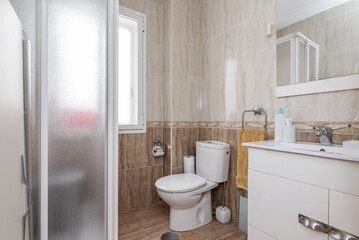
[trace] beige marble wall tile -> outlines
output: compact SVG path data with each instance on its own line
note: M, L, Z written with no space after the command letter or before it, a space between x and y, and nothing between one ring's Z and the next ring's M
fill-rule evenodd
M154 12L153 13L155 30L154 28L154 36L155 34L154 41L155 43L161 45L163 44L163 37L164 39L163 32L164 21L163 10L163 4L155 4Z
M175 90L173 93L173 120L178 121L197 121L197 85L196 83L192 84L193 83L179 82L175 82L174 81L173 86Z
M275 64L273 60L275 57L274 44L269 43L256 46L252 45L246 46L244 45L241 51L241 66L242 70L240 78L241 79L240 92L241 90L240 97L242 105L240 109L241 113L246 109L251 109L256 106L260 106L264 108L268 115L268 120L272 120L274 117L273 115L274 109L273 109L275 97ZM247 121L255 120L254 114L249 114Z
M184 0L187 4L189 6L193 8L199 8L200 4L200 0Z
M236 27L234 27L230 29L225 32L224 58L224 62L225 76L240 72L240 47L239 40L241 37L241 30L239 25Z
M172 119L171 112L172 114L172 44L171 46L172 22L171 13L172 11L171 0L168 0L163 6L164 24L163 29L164 27L164 47L163 51L164 53L164 68L163 91L163 121L171 121Z
M261 13L266 12L270 12L274 14L275 14L275 0L241 0L240 3L240 15L241 21L245 21L247 19L251 16L255 15L259 16Z
M198 8L194 8L185 1L181 0L172 1L172 7L176 10L172 12L172 26L175 30L173 34L174 39L176 39L187 42L193 44L197 44L198 40Z
M214 28L213 32L214 36L212 37L215 37L221 34L225 31L226 23L226 22L225 1L212 0L208 0L213 2L209 3L212 5L212 9L213 13L212 17L213 21L213 28Z
M199 47L199 65L198 88L198 106L197 104L198 110L198 121L207 121L211 120L212 112L211 96L211 92L213 81L211 80L213 77L210 72L212 59L210 53L211 45L210 41L205 43L202 43Z
M172 44L173 50L172 62L173 66L172 67L172 74L176 78L172 81L177 82L179 81L184 82L182 81L194 83L197 81L198 71L198 47L195 45L189 44L180 40L173 39Z
M212 96L213 102L212 104L213 110L211 111L213 115L211 118L214 121L236 121L240 120L241 114L240 89L241 89L240 80L240 75L236 74L232 74L224 77L222 79L218 79L218 81L214 81L214 86L212 90Z
M284 98L276 98L276 109L283 107L284 110L288 117L292 118L295 121L330 121L331 117L332 108L332 104L333 104L331 100L330 93L322 93L324 94L319 94L296 96Z
M197 121L197 92L198 70L198 34L198 9L192 6L193 2L179 0L177 1L171 1L171 10L169 16L166 12L166 5L165 8L165 16L171 19L170 29L165 28L166 36L168 43L164 43L168 46L170 53L169 58L165 59L165 77L164 81L166 81L165 105L164 115L166 120L170 119L170 121Z
M353 47L345 49L344 54L344 62L342 72L344 75L357 74L359 73L359 44L355 47Z
M354 47L359 45L359 31L357 27L354 26L358 26L359 22L358 16L359 12L359 8L353 8L353 10L349 12L349 11L346 12L344 16L345 23L345 35L346 33L345 46L348 47ZM357 0L355 4L355 5L359 5L359 3Z
M205 0L204 2L203 0L199 11L199 39L200 43L202 43L207 41L214 36L214 30L213 23L214 25L213 12L213 7L210 0Z
M330 94L331 102L331 110L332 114L331 119L333 121L359 121L359 90L348 90L346 91L341 91L329 93Z
M224 0L225 8L225 30L227 30L239 24L240 20L240 12L241 14L240 7L240 2L242 1L234 0Z

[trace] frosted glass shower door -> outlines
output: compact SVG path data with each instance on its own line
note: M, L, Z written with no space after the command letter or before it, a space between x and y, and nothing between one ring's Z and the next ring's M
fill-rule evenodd
M48 240L99 240L106 239L106 179L107 97L106 89L107 85L107 0L48 0L47 6L48 36L48 193Z

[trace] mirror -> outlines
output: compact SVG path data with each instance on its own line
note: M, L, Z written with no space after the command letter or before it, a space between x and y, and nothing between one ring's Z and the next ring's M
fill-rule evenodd
M276 25L277 37L276 42L277 50L277 97L315 93L319 92L343 90L343 82L346 89L359 88L359 1L351 0L324 0L320 1L314 0L277 0L277 8ZM330 80L330 88L324 80ZM294 84L297 90L293 90ZM291 88L283 88L291 86Z

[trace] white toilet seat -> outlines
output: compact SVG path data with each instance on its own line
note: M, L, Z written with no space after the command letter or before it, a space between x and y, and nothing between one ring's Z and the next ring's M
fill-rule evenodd
M168 193L176 194L177 193L182 193L191 192L201 188L207 184L207 180L202 177L191 173L187 173L185 174L180 174L170 175L162 178L156 181L155 185L158 190Z

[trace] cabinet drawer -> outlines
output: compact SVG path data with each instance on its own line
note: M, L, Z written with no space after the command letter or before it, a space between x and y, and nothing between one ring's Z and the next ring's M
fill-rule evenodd
M255 170L286 178L334 190L359 196L359 163L334 159L325 158L305 155L282 152L259 149L249 148L249 169Z
M359 236L359 197L335 191L329 190L329 225L352 234Z
M313 231L298 223L298 214L302 214L309 217L324 223L328 223L328 189L323 188L275 176L252 170L249 170L249 198L248 202L249 212L248 221L250 225L270 235L279 240L328 240L328 235Z
M275 238L273 238L265 233L257 229L252 226L249 225L248 228L248 240L275 240Z

